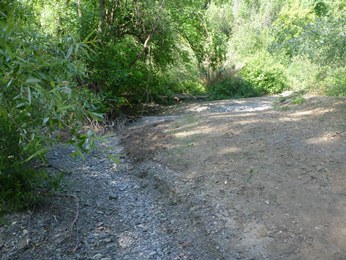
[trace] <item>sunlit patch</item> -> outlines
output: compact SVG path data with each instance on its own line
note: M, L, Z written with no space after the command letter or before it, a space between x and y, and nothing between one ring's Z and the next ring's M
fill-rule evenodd
M220 152L219 150L217 154L222 155L230 154L232 153L236 153L242 150L238 149L240 148L234 147L227 147L223 149L220 150Z
M187 131L175 133L174 136L178 138L182 138L189 137L195 135L202 134L200 133L205 133L205 130L190 130L192 131Z
M315 109L311 110L303 111L296 112L292 114L291 113L291 117L302 118L312 115L313 116L320 116L326 113L333 112L333 110L331 109Z
M308 139L305 142L308 144L314 144L329 143L333 142L336 140L340 139L342 136L342 134L338 132L326 132L319 136Z
M207 111L210 109L206 106L195 106L193 107L188 109L187 111L192 112L202 112Z

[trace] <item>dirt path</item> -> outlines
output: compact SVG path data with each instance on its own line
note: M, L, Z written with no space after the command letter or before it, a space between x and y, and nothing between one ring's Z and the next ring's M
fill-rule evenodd
M124 144L129 154L141 164L154 163L166 166L175 171L176 175L170 175L163 171L156 175L171 187L181 190L176 194L187 199L182 203L189 204L191 214L207 232L210 243L213 243L225 259L346 259L346 253L346 140L346 100L323 97L311 97L301 105L284 105L275 110L271 109L274 97L259 98L188 105L173 109L169 114L181 114L177 116L147 118L130 128L124 136Z
M105 138L97 144L97 149L84 160L71 158L72 147L56 146L48 155L48 162L55 167L69 172L60 193L46 199L47 203L31 211L6 216L4 222L0 224L0 259L9 259L207 259L346 259L346 160L346 100L322 97L311 98L301 105L295 105L285 102L279 104L276 110L271 107L276 97L265 97L174 106L160 116L145 117L123 130L121 145L118 135ZM119 157L120 163L114 163L109 157ZM56 168L49 168L52 173L56 172Z

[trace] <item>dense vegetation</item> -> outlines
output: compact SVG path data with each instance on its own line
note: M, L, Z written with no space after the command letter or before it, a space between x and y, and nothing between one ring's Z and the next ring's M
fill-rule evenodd
M232 97L246 97L278 93L286 89L310 91L334 95L346 95L346 34L346 2L342 0L190 0L130 0L50 0L1 0L0 8L0 211L9 206L9 200L15 198L16 203L11 202L12 206L20 208L33 198L32 190L44 190L52 186L45 173L31 170L29 166L36 158L44 162L44 155L49 144L56 141L54 132L61 130L69 133L69 142L76 145L76 154L87 152L93 145L94 133L83 128L84 122L102 121L104 115L110 116L124 104L143 102L167 102L174 93L207 94L210 99L222 99Z

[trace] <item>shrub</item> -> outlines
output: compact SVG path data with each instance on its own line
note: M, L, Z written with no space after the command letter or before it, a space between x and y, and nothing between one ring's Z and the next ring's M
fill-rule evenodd
M239 77L235 77L235 78L225 80L221 82L215 84L209 87L208 90L209 98L213 100L227 99L232 97L236 98L245 97L251 97L258 96L259 94L258 90L249 82Z
M315 89L320 85L321 81L317 79L319 74L321 71L321 67L315 64L310 61L306 57L296 56L291 61L287 67L286 74L289 79L291 85L289 86L294 90L298 91L303 90L311 90Z
M22 147L20 143L20 136L15 126L4 114L0 114L0 184L0 213L3 213L9 210L20 210L28 208L42 200L43 197L38 194L43 191L48 191L53 188L57 188L60 180L55 176L49 175L43 171L39 171L30 167L27 163L23 163L23 158L25 158Z
M255 57L248 60L244 68L242 69L240 74L243 79L251 84L257 91L260 95L269 94L274 94L279 93L283 91L288 88L288 80L284 72L284 69L282 65L274 61L274 59L265 55L259 55Z
M184 81L180 81L176 86L173 86L173 91L177 93L182 93L196 95L205 93L205 88L201 82L196 80L195 81L191 80L182 80Z
M330 75L327 79L329 83L326 87L325 91L328 95L339 96L346 96L346 69L344 68L339 68L341 69L333 70Z
M90 130L86 135L82 130L83 122L91 118L98 120L103 119L96 106L89 103L95 101L90 92L82 92L75 81L84 77L86 73L85 60L91 50L87 44L88 40L82 41L72 37L56 38L48 37L35 32L35 28L27 27L14 18L0 20L0 149L0 205L2 209L6 208L19 209L36 202L39 196L38 190L46 189L51 183L51 177L43 172L31 168L29 164L34 159L45 160L44 156L49 144L55 142L49 134L54 130L65 129L72 133L71 141L76 147L76 155L93 148L94 135ZM85 100L82 96L90 98Z

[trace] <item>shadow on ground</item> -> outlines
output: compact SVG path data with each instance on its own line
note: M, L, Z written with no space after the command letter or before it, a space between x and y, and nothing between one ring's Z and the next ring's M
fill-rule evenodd
M272 97L213 102L183 106L169 113L181 115L177 117L160 117L151 123L139 124L129 128L122 139L128 154L139 163L152 162L169 167L177 173L173 176L167 176L165 170L157 175L172 185L181 185L181 196L187 195L191 212L203 223L211 241L216 244L225 258L230 257L242 259L257 258L284 259L342 259L346 257L346 229L344 225L344 217L346 213L346 164L345 160L346 150L346 100L326 97L310 97L304 104L292 106L286 111L273 110L270 105L274 102Z

